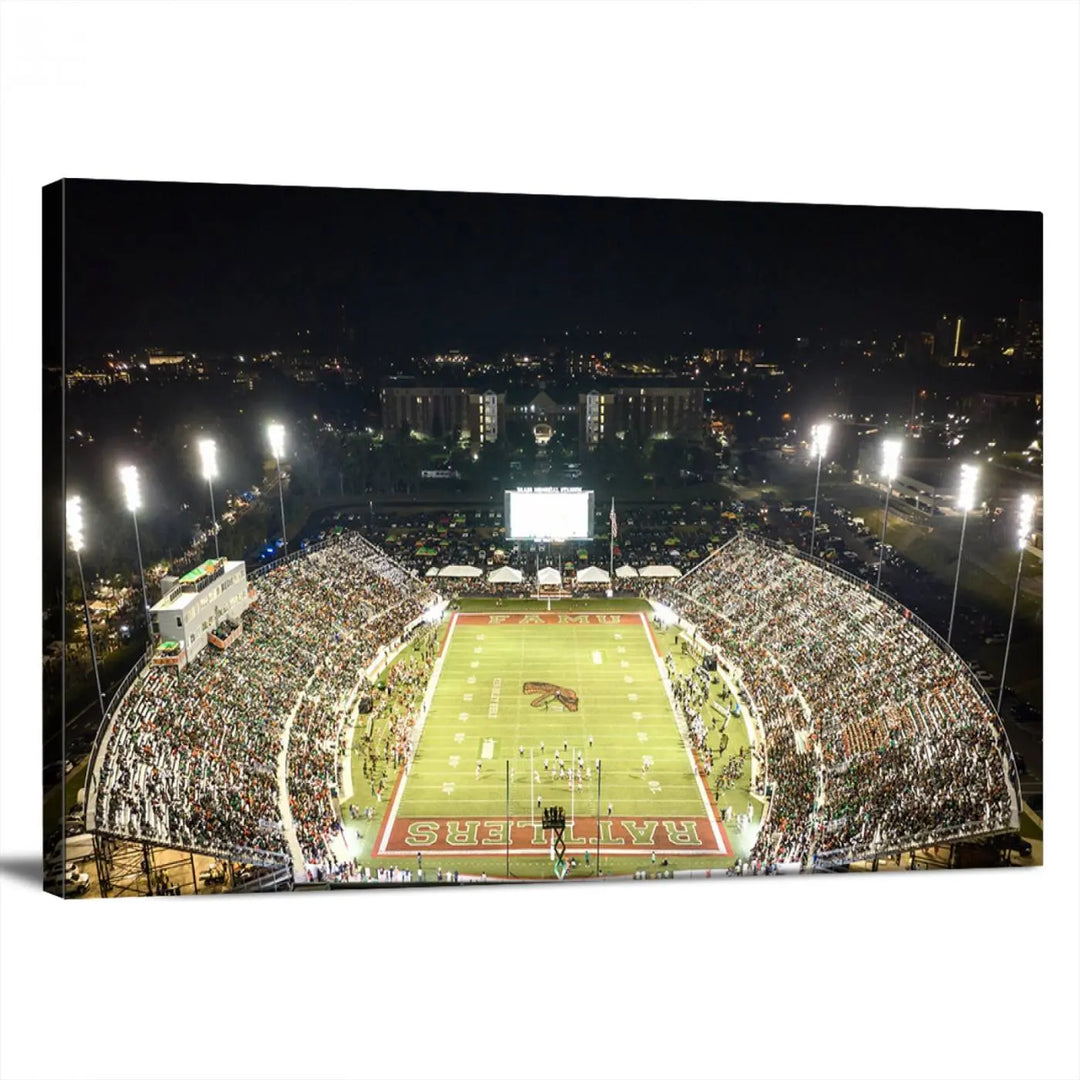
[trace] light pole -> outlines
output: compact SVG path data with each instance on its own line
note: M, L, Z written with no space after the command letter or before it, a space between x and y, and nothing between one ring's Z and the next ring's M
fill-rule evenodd
M975 495L975 488L979 467L964 463L961 467L960 487L956 505L963 511L962 526L957 564L947 637L947 644L951 644L951 637L953 629L956 604L967 516L969 509L974 505Z
M817 467L811 539L809 553L812 558L815 545L818 501L822 460L827 450L828 442L832 424L822 423L813 426L811 430L812 436L811 455L817 457Z
M1024 554L1031 529L1036 499L1030 494L1024 494L1020 500L1018 529L1017 536L1019 553L1017 573L1014 588L1014 594L1004 657L1002 674L997 703L997 711L1000 717L1008 661L1018 596Z
M268 425L267 432L270 447L275 459L279 490L279 500L281 513L282 527L283 555L287 553L287 538L284 509L281 467L280 460L284 453L284 426L276 422Z
M83 523L80 496L72 496L67 501L67 513L66 518L69 546L75 551L83 600L84 612L99 704L103 718L105 711L104 697L101 686L88 602L80 554L83 544Z
M134 527L141 585L144 602L144 616L146 620L148 636L152 636L151 629L148 598L145 581L137 519L137 511L142 507L138 473L136 466L123 466L119 470L127 507L132 515Z
M885 439L882 445L883 457L882 474L886 483L886 493L877 573L876 588L880 588L882 570L883 564L889 502L893 481L897 475L902 442L898 439Z
M198 446L201 458L203 474L208 483L209 489L215 548L215 557L220 558L217 524L213 496L213 480L217 474L216 444L213 439L206 438L199 441Z

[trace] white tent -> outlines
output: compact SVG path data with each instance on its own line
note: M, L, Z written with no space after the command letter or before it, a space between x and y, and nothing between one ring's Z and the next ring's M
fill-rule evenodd
M629 565L624 565L619 567L615 571L615 576L618 578L631 578L639 576L637 570L633 567Z
M558 570L552 567L545 567L540 569L537 576L538 585L560 585L562 581L562 577Z
M445 578L476 578L482 576L482 572L478 567L463 565L450 565L439 571L439 576Z
M439 571L437 567L432 566L425 572L425 577L434 577L438 575Z
M640 569L639 576L646 578L677 578L681 576L680 572L675 567L668 565L650 565Z
M576 580L581 583L603 583L605 584L610 582L610 576L608 572L596 566L588 566L577 573Z
M521 571L509 566L503 566L490 572L487 579L490 583L519 583L523 580L523 575Z

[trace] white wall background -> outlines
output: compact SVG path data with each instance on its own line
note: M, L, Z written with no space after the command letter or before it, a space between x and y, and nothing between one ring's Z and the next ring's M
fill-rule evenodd
M0 654L0 849L0 1072L5 1076L287 1076L323 1069L336 1075L528 1075L1075 1076L1077 1071L1077 584L1076 569L1078 137L1080 7L1066 3L585 3L581 4L99 3L3 3L0 221L3 621ZM61 905L11 874L11 859L36 851L40 802L38 709L36 608L40 319L40 187L60 176L1027 209L1045 212L1045 285L1047 514L1046 865L1041 871L642 885ZM564 1048L555 1055L540 1010L551 992L565 1002Z

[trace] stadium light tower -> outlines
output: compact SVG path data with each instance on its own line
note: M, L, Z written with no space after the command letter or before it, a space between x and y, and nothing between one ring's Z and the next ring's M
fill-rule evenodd
M210 500L215 546L215 557L220 558L217 524L213 496L213 480L217 474L216 442L212 439L207 438L199 441L198 446L201 457L203 476L207 481L209 486Z
M997 703L997 711L999 715L1002 705L1006 674L1018 596L1024 554L1032 526L1035 507L1035 498L1027 492L1020 499L1017 537L1019 553L1017 573L1014 588L1014 594L1004 657L1002 674Z
M954 587L947 638L947 643L951 645L951 637L953 629L955 611L967 516L975 501L975 488L979 467L964 463L961 467L961 475L959 493L957 499L957 505L963 512L963 517Z
M132 515L134 527L141 585L144 602L144 616L147 622L148 636L150 633L150 623L149 606L142 559L137 517L137 511L142 507L138 473L136 466L122 466L119 471L127 507Z
M899 463L902 444L900 439L885 439L882 445L883 458L882 475L886 482L886 493L877 574L876 587L880 588L882 570L883 564L889 502L893 481L898 473Z
M280 460L284 455L284 440L285 432L282 424L275 422L268 425L267 434L271 449L275 459L279 490L279 500L281 512L283 548L283 554L287 554L287 538L283 499L282 478Z
M812 440L811 455L817 457L817 467L811 539L809 553L812 558L815 545L818 501L822 460L827 451L829 438L831 431L831 423L822 423L812 426Z
M99 703L103 718L105 710L104 696L102 691L89 609L81 560L81 550L84 542L81 496L72 496L67 501L66 521L69 547L75 552L83 600L84 612Z

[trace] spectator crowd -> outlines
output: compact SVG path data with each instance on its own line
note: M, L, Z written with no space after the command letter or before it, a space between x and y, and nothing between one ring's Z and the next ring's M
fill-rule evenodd
M326 862L329 842L342 826L333 801L344 721L367 672L383 649L393 649L433 597L423 584L355 533L252 580L255 599L243 618L243 633L226 652L208 645L182 673L152 665L137 679L114 714L104 743L95 787L95 827L116 835L209 852L256 864L283 863L289 856L282 806L287 801L304 861Z
M257 865L281 864L291 857L286 825L291 820L302 861L319 873L354 875L339 846L338 772L347 748L347 725L361 699L370 699L370 737L352 743L373 796L381 800L389 777L412 758L419 708L435 657L434 635L421 630L411 650L374 685L367 677L381 654L398 646L434 597L424 580L350 530L320 548L252 579L254 598L238 638L224 652L209 644L183 672L152 665L137 679L110 720L91 787L96 828L115 835L202 851ZM692 622L735 672L765 732L765 747L754 747L755 774L767 788L768 808L752 857L764 864L848 861L1011 827L1017 812L1015 783L1001 726L960 657L929 637L898 607L820 565L741 535L671 586L650 582L647 592ZM706 745L709 676L700 670L677 677L669 665L676 703L708 777L714 766ZM745 750L711 778L718 793L738 781L749 759Z
M735 669L765 728L771 808L756 840L755 855L765 862L844 861L1007 828L1015 820L1016 802L1004 731L960 658L931 639L904 611L821 566L741 535L672 586L654 590L654 595L688 619Z

